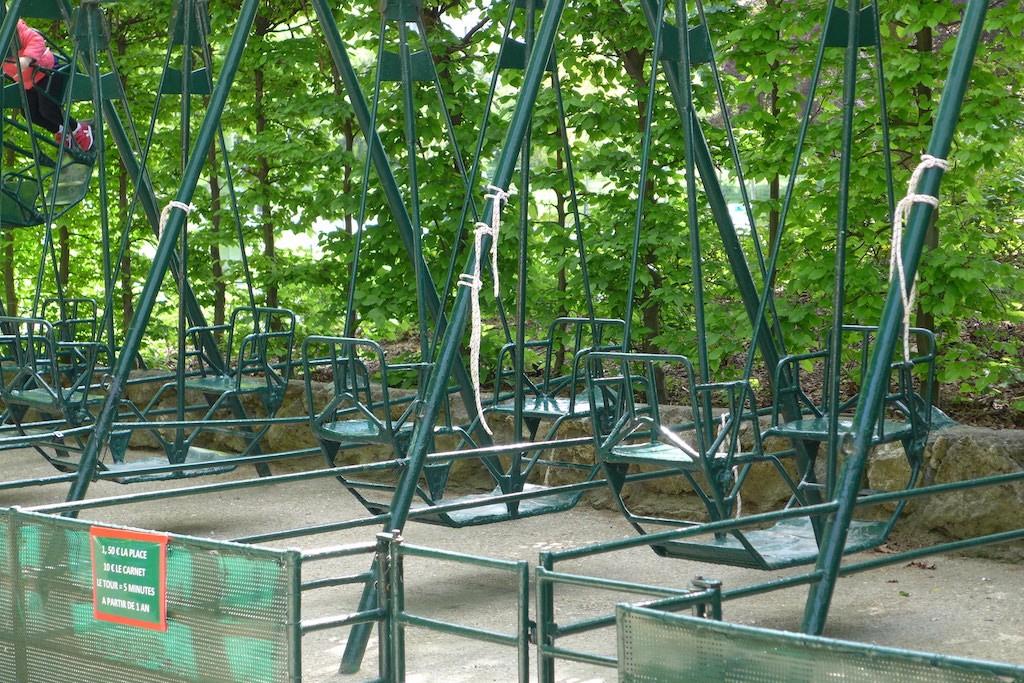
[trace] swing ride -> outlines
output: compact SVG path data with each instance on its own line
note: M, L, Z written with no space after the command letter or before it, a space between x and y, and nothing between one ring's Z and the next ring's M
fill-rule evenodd
M265 454L260 445L272 424L308 425L332 475L391 533L413 520L454 527L505 521L569 509L589 490L606 486L630 524L645 536L655 528L699 527L741 515L743 486L754 466L766 465L789 489L788 510L813 509L765 528L651 542L658 555L770 570L815 563L820 573L809 599L807 632L821 631L842 555L885 543L904 506L900 501L883 520L852 518L869 451L880 444L900 443L908 465L907 489L915 487L934 421L935 337L905 320L931 205L945 167L929 161L911 181L912 204L896 205L888 128L877 1L829 1L780 218L765 257L747 189L704 3L641 0L654 54L646 98L625 310L621 319L597 313L558 65L557 37L564 0L511 2L472 157L461 152L416 1L390 0L382 5L372 98L367 103L327 0L313 0L313 8L367 146L341 334L310 334L298 343L299 316L287 308L260 305L248 268L244 267L248 298L223 325L208 325L188 282L189 222L201 222L203 211L192 204L204 173L222 173L233 201L232 162L220 122L259 3L244 0L219 74L211 73L209 9L199 0L175 1L167 53L149 132L142 138L125 127L111 103L125 94L105 90L98 65L105 49L99 7L83 5L73 23L69 3L53 0L33 7L76 28L76 50L67 65L84 64L98 125L96 155L52 152L34 129L5 119L3 145L33 162L3 176L2 226L45 229L33 315L0 317L0 351L8 430L68 474L69 500L82 500L96 477L131 482L223 472L248 462L270 478L269 461L299 453ZM831 326L819 348L792 353L775 307L774 285L821 74L841 74L843 113ZM119 276L111 245L127 248L130 221L117 241L103 209L105 306L65 296L59 277L48 309L42 290L52 258L51 224L86 198L95 166L101 191L105 187L104 130L108 131L137 186L135 197L159 238L152 266L124 334L114 335L111 283ZM651 149L661 84L668 88L685 150L684 181L658 191L681 194L692 283L694 357L638 351L635 336L639 244L650 219ZM889 214L895 216L893 269L881 323L848 322L844 304L857 74L865 59L873 64ZM582 292L581 310L550 316L539 339L528 338L538 312L528 310L533 113L548 82L563 155L574 257ZM412 360L388 358L379 340L358 336L359 252L368 226L378 224L367 205L372 183L378 183L412 267L419 327L417 352ZM709 354L704 269L710 256L705 218L712 219L747 319L748 354L741 378L715 379ZM168 272L180 298L175 372L159 378L149 400L137 404L128 397L134 363ZM464 197L443 284L434 280L444 264L428 263L419 171L431 162L454 168ZM181 184L162 212L146 172L161 95L182 97ZM684 478L704 506L704 518L676 519L633 511L629 488L663 476ZM521 69L519 91L479 204L490 118L503 71ZM490 290L503 340L490 393L480 389L481 293ZM448 158L426 155L417 145L417 124L426 105L416 98L430 89L451 147ZM711 84L730 158L715 159L694 96L696 82ZM378 117L380 99L394 95L402 100L402 149L387 149ZM738 181L751 244L741 244L719 179L725 165ZM490 492L465 496L448 490L452 468L468 461L489 478ZM290 379L301 372L308 415L278 417ZM514 294L497 283L501 245L518 245ZM203 437L225 429L243 442L237 453L217 453L201 445ZM150 433L161 453L141 460L127 448L135 432ZM15 1L0 25L0 44L10 45L17 17L34 15ZM367 639L361 624L350 638L343 667L357 666ZM364 471L344 466L344 452L375 446ZM771 404L760 406L752 378L759 369L769 377ZM192 95L207 97L204 119L192 134ZM244 262L246 250L237 203L231 205ZM376 604L373 581L366 580L362 608ZM843 53L842 69L826 68L831 49ZM590 437L567 436L569 425L589 426ZM938 160L949 150L947 138L928 151ZM572 450L592 447L593 459L581 463ZM672 377L682 389L666 395L665 377ZM662 409L668 402L680 404L681 414ZM955 114L941 124L948 139ZM402 183L390 165L404 163ZM180 69L170 63L180 48Z
M507 339L498 356L498 374L492 400L484 404L476 390L463 391L471 418L462 426L453 421L448 391L439 396L444 408L432 425L422 427L430 434L432 456L415 488L420 503L413 508L416 519L455 527L486 523L568 509L577 503L586 489L538 484L531 475L541 466L548 480L551 470L577 471L582 485L594 483L598 467L552 456L560 426L567 419L585 420L590 408L584 392L583 356L591 350L622 348L623 321L597 318L585 273L586 261L571 161L566 163L589 317L563 317L551 322L546 340L525 342L526 309L519 306L515 323L509 323L499 297L495 306ZM399 472L424 409L424 395L435 366L431 360L391 365L376 341L351 337L355 324L355 298L362 231L357 231L350 281L344 337L312 337L304 344L303 367L309 405L313 405L313 380L325 366L334 384L333 398L322 410L313 409L310 426L330 465L334 466L339 449L368 444L386 445L395 458L394 471ZM480 129L472 168L467 170L457 146L449 115L432 61L417 58L428 51L421 16L409 2L390 3L381 18L381 39L369 129L378 129L374 119L384 83L402 78L406 140L415 140L416 122L412 78L434 85L465 191L461 222L471 215L476 224L474 245L486 234L495 237L501 224L495 212L487 223L480 221L472 187L476 186L489 112ZM468 454L451 452L483 447L477 458L494 484L492 494L445 497L448 475L455 459ZM420 325L420 359L435 359L441 325L429 329L425 303L434 286L422 257L421 230L413 230L413 255ZM515 21L531 25L536 10L517 3L510 13L486 100L492 104L502 70L522 67L523 43L509 37ZM347 489L374 515L394 510L389 499L396 491L394 484L339 477ZM403 208L415 226L419 221L419 189L415 185L419 160L414 145L406 144L409 183ZM510 419L513 445L500 450L506 461L489 448L491 430L486 419L501 414ZM392 396L388 385L397 372L415 372L416 395L401 405ZM458 289L471 291L478 313L483 265L477 261L472 275L460 279ZM473 387L479 386L479 323L471 336ZM541 355L540 382L532 381L525 369L526 355ZM383 47L392 23L398 26L399 52L390 52ZM364 223L370 173L364 172L358 224ZM414 26L424 48L413 52L406 24ZM558 109L565 114L556 70L551 77ZM450 291L459 251L454 249L444 292ZM519 261L519 287L527 287L525 251ZM530 237L527 217L520 217L520 238L525 245ZM380 373L380 397L370 391L371 374ZM445 455L438 454L438 438L453 437ZM541 421L552 421L546 433L536 442ZM529 183L529 165L520 180L525 188ZM566 160L572 160L568 146L564 147ZM491 261L492 278L498 262Z

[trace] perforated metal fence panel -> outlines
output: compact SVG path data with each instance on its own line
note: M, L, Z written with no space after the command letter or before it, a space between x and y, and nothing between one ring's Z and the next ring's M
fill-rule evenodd
M12 592L11 582L6 578L11 576L9 557L9 532L8 511L0 509L0 672L4 673L4 680L13 680L13 676L7 677L6 673L14 671L15 664Z
M619 633L619 681L625 683L677 681L700 681L704 683L818 683L822 681L839 680L850 683L980 683L1024 681L1024 667L917 652L757 628L621 605L617 609Z
M0 680L21 683L179 683L189 681L208 683L275 683L299 680L299 554L166 534L166 564L160 566L162 587L166 589L166 629L107 621L94 612L95 588L93 541L89 522L14 511L0 517L6 528L0 539L0 605L0 636L3 640ZM10 552L15 538L18 552Z

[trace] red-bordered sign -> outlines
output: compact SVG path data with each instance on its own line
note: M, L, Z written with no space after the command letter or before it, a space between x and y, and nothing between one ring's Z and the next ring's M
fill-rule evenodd
M161 534L94 526L90 528L94 618L99 620L163 631L167 630L167 598L166 589L167 545L169 536Z

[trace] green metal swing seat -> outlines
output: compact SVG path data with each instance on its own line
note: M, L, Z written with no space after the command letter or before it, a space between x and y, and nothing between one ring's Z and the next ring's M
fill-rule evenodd
M928 330L913 327L909 333L917 340L918 350L908 361L894 360L890 365L889 388L871 434L872 445L901 441L906 449L908 461L915 470L920 466L932 422L936 348L934 334ZM830 439L829 412L831 384L823 382L816 402L809 391L805 380L813 376L826 377L823 367L829 356L830 335L822 351L788 356L780 360L776 371L772 424L765 434L822 442ZM843 348L847 351L839 386L855 388L835 402L838 410L837 420L840 436L850 431L853 425L853 412L856 407L877 328L869 326L845 325L842 329ZM785 422L779 407L788 399L796 400L804 415L801 419ZM921 387L915 389L915 375Z
M411 371L417 374L429 370L429 363L389 364L382 347L376 341L346 337L311 336L303 342L302 358L308 400L311 411L311 430L322 446L330 467L335 465L337 452L343 444L382 444L390 447L398 457L403 457L412 431L414 402L394 399L392 381L396 372ZM316 382L318 378L329 378L334 390L323 409L312 410L318 402ZM375 373L380 375L379 391L373 390L372 379Z
M16 171L5 173L0 181L0 227L30 227L45 224L49 215L51 220L57 219L84 199L89 189L93 167L91 162L79 161L69 156L65 157L59 168L50 159L42 160L40 166L30 164ZM45 164L48 160L52 164L48 169ZM45 168L41 174L36 172Z
M907 362L895 361L890 364L889 390L872 432L872 445L901 442L910 470L905 488L911 488L917 483L931 426L934 385L935 341L931 331L915 328L910 331L918 339L919 351ZM764 438L775 436L797 441L828 444L829 438L829 381L825 367L828 357L828 344L822 351L791 355L779 360L775 377L771 427L764 432ZM698 559L763 569L774 569L814 563L818 556L818 542L810 518L797 518L778 522L770 528L720 536L700 544ZM842 342L845 352L840 385L846 392L835 404L838 408L837 452L840 458L843 444L850 438L854 415L877 328L866 326L848 325L843 327ZM886 541L904 506L901 502L886 519L855 519L850 521L844 553L849 554L877 547ZM796 488L793 504L801 504L811 491L827 499L832 495L806 471ZM795 400L805 414L800 420L783 421L781 406L788 400ZM833 481L840 462L828 460L825 467L832 473L826 480ZM809 387L813 383L825 388L815 394ZM675 544L677 550L685 551L691 543Z
M619 509L639 534L647 534L653 527L670 528L699 525L697 521L644 515L634 510L628 488L632 481L641 482L656 478L681 476L699 497L711 522L731 517L738 502L740 491L752 464L769 461L791 487L796 488L781 462L794 451L765 454L761 439L758 410L750 387L745 382L697 383L693 364L682 355L626 353L592 353L587 360L588 379L593 403L591 411L596 453ZM765 567L774 561L765 557L766 549L756 547L746 534L736 532L735 536L720 536L707 541L671 541L651 545L658 555L753 567ZM666 408L667 398L659 392L659 384L675 384L683 394L681 413L670 421ZM745 451L741 445L741 437L750 439L751 447Z
M646 469L639 479L681 474L703 502L711 522L731 517L751 464L769 461L792 491L791 504L804 504L809 491L821 492L822 486L806 473L796 482L783 466L783 460L796 454L795 448L765 453L762 437L781 436L806 441L827 438L820 426L828 417L798 382L808 376L799 369L803 361L826 358L824 352L784 357L779 366L778 388L783 371L791 373L793 385L776 391L772 428L762 434L756 405L749 387L742 382L701 384L695 381L692 363L683 356L648 354L593 354L588 361L592 393L606 418L593 420L596 450L619 508L641 535L652 526L690 526L699 522L640 515L631 509L623 492L629 481L629 467ZM818 544L810 518L781 520L770 528L731 532L694 540L670 541L651 546L659 555L767 570L813 563L818 557ZM902 441L910 464L909 488L915 485L928 433L935 357L933 336L922 331L927 349L909 364L893 363L894 389L885 399L892 413L877 426L876 442ZM691 419L668 424L663 420L656 387L659 372L684 381ZM886 540L903 506L899 506L887 520L852 521L844 552L852 553L878 546ZM856 367L859 373L865 367L874 329L850 325L846 348L863 350ZM798 395L808 414L807 419L784 424L779 417L785 390ZM912 368L922 368L921 393L913 390ZM743 451L739 446L741 432L749 432L752 449ZM839 403L846 413L856 405L856 394ZM723 407L717 416L711 412L712 404Z
M518 412L527 428L530 442L537 441L541 423L549 424L538 444L552 440L567 421L588 419L592 404L587 393L585 360L588 354L597 351L623 350L625 323L622 319L575 317L558 317L549 325L544 339L525 342L523 346L524 371L521 380L521 395L517 393L516 343L505 344L499 351L494 391L490 401L484 405L484 415L503 415L513 419ZM489 468L499 483L491 493L464 497L448 502L481 502L479 506L451 513L446 522L461 526L486 523L564 511L573 508L583 496L583 491L564 491L558 486L529 482L531 474L538 467L577 472L586 481L593 479L600 472L598 463L581 463L556 457L557 451L540 447L513 458L505 471L496 470L500 463L490 462ZM530 498L514 502L486 504L488 500L505 493L530 492Z
M55 336L61 341L93 341L97 339L100 322L99 308L95 299L84 297L50 297L43 300L41 308L42 318L50 322L54 329Z
M550 324L546 338L524 343L524 355L539 355L539 382L527 373L523 378L523 397L515 397L515 343L505 344L499 352L497 366L498 372L492 401L484 409L485 414L514 415L519 409L531 433L531 439L536 438L540 421L552 421L544 440L552 438L566 419L587 419L591 406L586 389L584 361L588 353L599 351L622 351L625 323L621 319L570 317L559 317Z
M188 328L184 333L192 340L191 350L186 352L185 365L194 368L179 388L179 382L167 382L160 387L142 410L133 412L137 419L154 423L150 432L165 451L165 457L144 459L128 462L116 460L107 466L124 474L116 480L125 483L220 473L236 469L233 464L218 464L219 460L240 458L261 453L260 441L272 426L272 421L283 402L291 375L295 328L295 314L286 308L245 306L233 310L229 324ZM201 393L207 403L185 407L196 425L187 432L166 437L159 428L160 418L173 415L177 409L162 407L161 403L180 388ZM241 438L243 446L240 453L228 453L196 445L199 437L216 433ZM233 420L253 420L252 426L243 423L240 427L207 427L204 422L217 419L220 411L229 411ZM133 471L168 464L196 466L177 472L132 475ZM216 359L204 350L201 338L222 336L224 345ZM264 409L265 417L252 418L244 403L254 397ZM256 470L262 477L271 474L267 463L256 463Z
M0 395L21 434L34 429L29 419L36 416L47 422L62 424L69 428L85 426L93 422L93 412L104 399L105 393L101 384L96 381L97 368L109 364L109 351L104 344L91 341L66 341L61 339L50 322L36 318L0 317ZM78 467L78 458L72 454L80 452L85 438L78 436L63 437L59 428L48 430L54 432L52 439L35 443L34 447L59 469L69 471Z
M390 509L389 494L395 490L395 478L406 470L399 463L405 458L417 417L422 408L420 394L396 395L396 388L401 385L425 388L433 364L428 362L392 363L387 359L384 349L374 340L329 336L309 336L302 345L302 360L311 430L330 467L338 466L340 450L377 445L382 447L387 455L373 460L386 463L385 470L393 470L376 479L370 474L338 476L338 480L372 514L386 514ZM417 492L422 504L429 507L442 498L452 463L446 461L426 464ZM453 423L446 396L442 419L433 428L434 438L450 437L458 445L472 443L472 439L463 426ZM461 526L456 517L440 514L421 520L448 526ZM327 383L330 392L323 396L323 382Z
M912 488L917 482L932 421L936 355L934 335L928 330L915 328L911 330L921 348L909 362L895 361L890 365L890 387L872 432L872 445L900 442L904 449L910 471L905 488ZM828 407L829 403L827 374L823 367L828 358L828 347L821 351L787 356L780 361L776 371L771 427L764 432L764 438L775 436L797 441L827 443L830 438ZM818 555L818 543L810 518L781 520L770 528L719 536L702 543L672 543L676 555L762 569L774 569L814 563ZM843 327L843 347L848 350L848 362L844 364L840 386L854 389L838 400L838 432L835 437L840 447L851 437L854 414L877 327L849 325ZM849 554L877 547L886 541L905 504L901 502L888 518L880 520L851 520L843 553ZM824 486L805 474L797 487L794 503L804 502L806 492L813 491L830 497ZM782 418L781 407L787 399L795 399L804 411L804 418L787 422ZM808 386L811 377L825 387L814 401ZM829 461L826 466L833 472L832 481L839 463ZM699 546L696 558L689 552L690 546Z
M4 147L23 157L30 157L33 161L16 170L4 173L0 181L0 227L32 227L58 218L82 201L88 192L96 157L95 151L85 152L72 145L61 150L51 135L5 118L5 125L18 129L35 139L29 150L12 143L5 136ZM72 66L68 57L54 45L49 44L58 57L57 65L50 71L66 76L62 83L72 83L71 87L64 86L58 91L52 80L40 93L65 108L74 100L88 100L92 98L91 80L87 75L75 72L71 80ZM17 83L5 85L0 93L3 108L21 108L23 93L21 86ZM111 80L112 73L100 77L105 98L120 92L120 84Z
M255 395L270 414L274 414L280 408L290 379L295 330L295 314L289 309L247 306L233 309L229 324L189 328L185 334L193 338L193 350L187 354L198 366L199 376L186 378L185 388L200 391L210 399L210 415L227 402L244 395ZM215 361L203 351L198 338L203 333L226 335L225 357L227 365Z

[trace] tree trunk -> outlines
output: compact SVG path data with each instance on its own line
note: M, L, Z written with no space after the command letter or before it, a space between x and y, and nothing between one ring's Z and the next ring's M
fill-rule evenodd
M933 98L932 88L924 83L919 83L915 88L917 97L919 117L918 124L921 130L929 130L932 124ZM938 209L932 211L931 219L925 240L926 251L937 249L939 245L939 231L937 227ZM922 53L932 53L934 45L933 34L931 27L924 27L916 36L916 50ZM915 314L915 326L933 331L935 322L933 314L927 311L918 302ZM917 340L917 349L922 350L927 348L927 339L923 337Z
M14 243L14 232L6 229L3 233L3 276L6 304L6 311L7 315L14 316L18 315L17 297L15 284L14 265L15 252Z
M273 194L270 176L271 169L267 156L260 154L257 159L256 175L264 202L259 209L261 217L261 230L263 245L263 254L266 263L265 267L269 275L268 280L262 284L266 294L265 306L278 307L278 288L274 276L276 260L276 246L272 203L268 198ZM269 126L265 107L266 87L266 74L262 68L257 68L254 75L256 123L255 128L257 139L261 139ZM261 40L266 39L271 29L270 23L265 19L258 19L256 33Z
M775 172L769 182L769 189L771 204L769 215L769 242L768 257L771 258L771 245L775 244L776 237L779 229L780 217L780 211L778 207L778 201L780 197L780 174ZM778 81L773 80L768 105L769 112L776 126L782 125L779 119L780 114ZM765 12L772 13L781 11L780 4L782 0L768 0ZM777 73L780 66L778 60L774 60L771 67L771 74ZM777 30L776 39L781 43L783 39ZM767 133L774 135L774 129L770 129Z
M227 287L224 277L222 258L220 247L220 240L222 228L222 209L220 179L216 172L212 172L210 180L211 206L211 228L214 238L209 248L209 253L214 291L214 325L223 325L226 320L226 297ZM211 169L217 169L217 156L215 147L211 146L209 153L209 164Z

